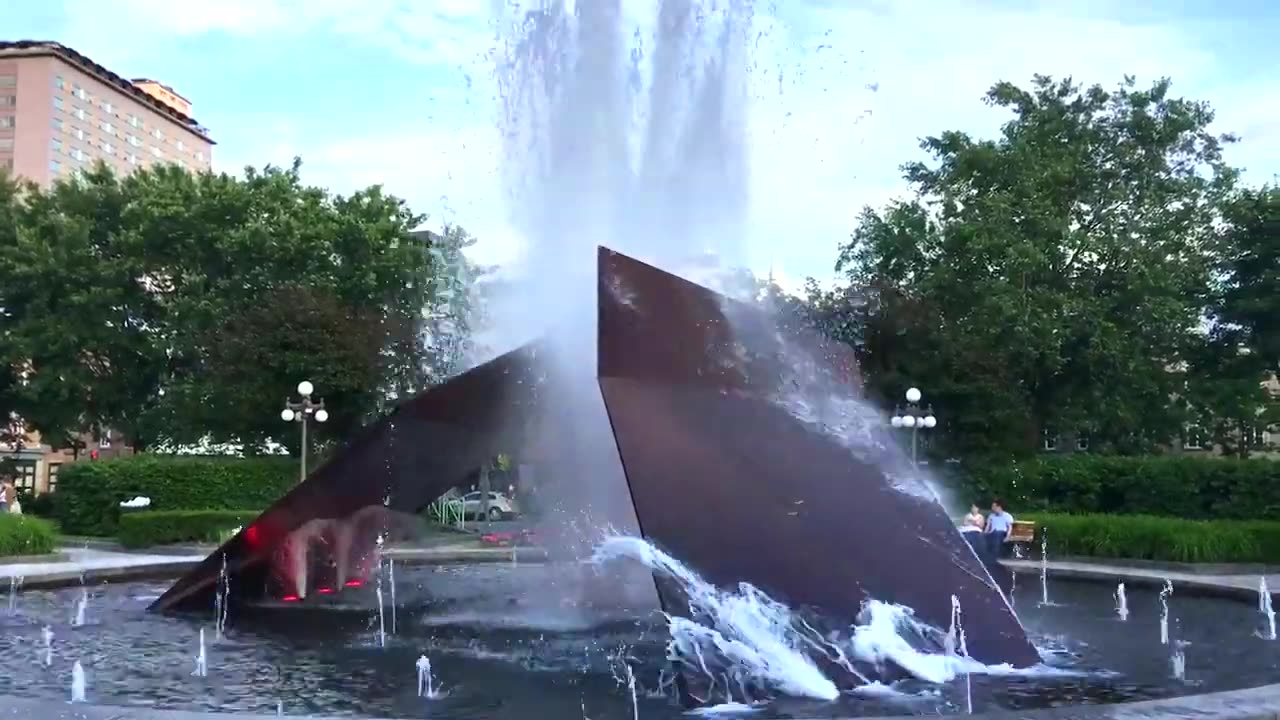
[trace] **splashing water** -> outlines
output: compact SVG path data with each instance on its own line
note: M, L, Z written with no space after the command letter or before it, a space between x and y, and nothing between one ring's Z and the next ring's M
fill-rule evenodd
M1159 600L1161 605L1160 626L1160 640L1162 645L1169 645L1169 606L1168 601L1174 590L1172 582L1166 579L1162 588L1159 594Z
M72 669L71 692L71 703L83 703L86 699L86 679L84 670L80 661L77 660L74 664Z
M17 594L24 581L24 576L10 576L9 581L8 608L11 613L17 613Z
M207 658L204 627L199 629L199 642L198 653L195 658L195 668L192 674L197 677L207 677Z
M1265 612L1265 599L1269 594L1268 584L1265 575L1259 577L1258 594L1258 606L1259 612Z
M1127 621L1129 615L1129 611L1126 592L1125 583L1119 582L1115 592L1116 606L1117 614L1121 621Z
M868 599L848 633L837 632L824 636L798 614L748 583L740 583L734 591L721 590L706 582L691 569L639 537L612 536L597 545L592 561L599 564L625 558L640 562L662 579L673 581L688 599L690 618L667 615L669 633L668 658L703 673L710 682L707 697L718 687L728 693L726 700L734 703L733 688L749 706L756 701L747 688L757 688L830 701L841 694L836 682L819 668L810 654L816 654L867 687L881 686L860 669L903 671L920 680L938 684L950 682L961 675L1048 672L1046 668L1015 670L1007 665L986 666L969 657L957 605L953 605L953 627L946 633L915 618L911 608Z
M961 618L962 611L960 601L956 595L951 595L952 612L950 628L947 635L948 647L948 654L955 654L956 648L960 657L968 659L967 644ZM966 670L964 674L966 689L966 705L968 714L973 714L971 673ZM956 644L958 639L958 649Z
M44 652L43 658L43 662L46 667L52 666L52 660L54 633L50 626L46 625L42 627L41 633Z

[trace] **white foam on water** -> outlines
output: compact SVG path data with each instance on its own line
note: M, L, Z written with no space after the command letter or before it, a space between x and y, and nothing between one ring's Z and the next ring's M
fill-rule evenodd
M746 582L732 590L723 590L708 583L689 567L640 538L612 535L598 545L591 561L601 563L626 558L643 564L658 575L678 584L689 601L690 617L667 615L670 638L668 649L670 658L700 670L710 679L713 697L738 689L743 698L751 701L746 686L759 687L789 695L834 701L842 691L814 660L815 652L862 681L849 691L866 694L907 697L915 693L904 693L861 672L858 667L902 671L919 680L940 686L965 675L1052 677L1079 676L1085 673L1042 664L1018 669L1007 664L987 665L966 656L947 652L947 633L918 619L910 607L874 600L865 601L855 624L846 632L823 636L794 611Z

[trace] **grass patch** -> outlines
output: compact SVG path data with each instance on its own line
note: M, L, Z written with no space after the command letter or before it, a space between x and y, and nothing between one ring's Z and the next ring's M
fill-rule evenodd
M260 512L251 510L196 510L192 511L147 511L123 514L120 518L117 536L120 544L128 548L141 548L185 542L202 542L220 543L231 537L234 529L250 523Z
M55 527L49 522L40 518L24 515L6 514L0 514L0 557L11 556L24 556L49 554L55 551L57 535Z
M1280 563L1280 522L1239 520L1197 520L1139 515L1033 513L1020 518L1037 522L1037 532L1046 529L1050 556L1075 556L1191 563Z

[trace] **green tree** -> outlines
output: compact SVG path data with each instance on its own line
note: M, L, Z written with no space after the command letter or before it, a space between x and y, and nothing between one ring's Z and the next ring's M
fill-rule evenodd
M1171 397L1182 391L1178 369L1197 334L1208 296L1215 221L1238 176L1222 159L1222 146L1234 139L1209 132L1213 114L1207 104L1171 97L1167 79L1141 90L1130 77L1112 91L1037 75L1028 90L1003 81L988 91L986 102L1013 113L996 140L978 140L956 131L922 141L934 162L904 165L905 178L916 188L916 199L864 212L850 243L842 247L837 269L846 273L845 296L872 298L865 310L837 305L827 311L859 330L864 361L874 389L892 399L911 383L927 388L945 428L938 439L958 453L1016 452L1034 449L1042 431L1087 432L1094 446L1133 452L1175 436L1184 418Z

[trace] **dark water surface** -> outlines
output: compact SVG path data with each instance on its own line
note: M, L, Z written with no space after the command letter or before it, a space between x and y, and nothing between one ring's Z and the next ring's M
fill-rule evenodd
M86 625L72 628L70 621L80 589L19 593L14 613L0 600L0 694L67 700L72 666L78 659L86 670L90 703L184 709L275 713L280 702L287 714L506 720L549 718L617 720L633 717L629 692L617 682L619 650L623 648L637 670L640 718L687 718L672 700L649 693L664 665L665 630L658 622L592 617L603 625L588 630L578 615L557 613L550 567L489 565L401 570L396 632L379 648L377 614L364 607L314 612L298 606L231 615L226 639L214 642L212 617L171 617L144 612L148 604L166 588L156 582L92 586ZM1039 588L1020 588L1014 605L1051 667L1036 675L971 677L974 711L1129 701L1240 688L1270 683L1280 676L1280 643L1260 639L1261 618L1255 604L1175 593L1171 601L1171 637L1185 644L1186 680L1172 678L1171 647L1160 645L1158 598L1153 590L1131 589L1129 621L1118 621L1110 586L1050 581L1051 606L1039 607ZM890 693L849 695L834 703L782 698L752 714L760 718L959 713L967 706L963 677L944 686L902 682ZM434 701L417 697L416 659L428 655L435 678L448 694ZM208 677L192 676L201 626L208 636ZM48 624L55 634L52 666L44 667L41 628Z

